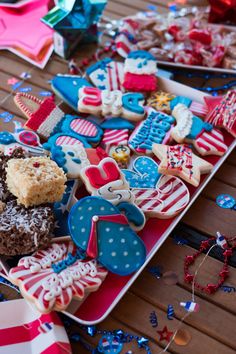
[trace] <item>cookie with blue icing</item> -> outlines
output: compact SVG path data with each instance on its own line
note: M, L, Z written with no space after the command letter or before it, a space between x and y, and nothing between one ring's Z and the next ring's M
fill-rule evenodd
M75 244L86 252L89 257L95 258L111 272L121 275L128 275L138 270L144 262L146 257L146 249L143 242L134 231L130 228L127 217L115 206L108 201L98 197L87 197L79 200L71 209L69 214L68 223L71 236ZM135 215L136 222L139 222L138 215ZM122 209L125 210L125 205Z
M105 58L92 65L86 70L86 74L94 85L101 90L107 90L111 91L116 90L123 90L122 83L124 79L124 64L121 62L117 62L110 58Z
M172 111L177 104L183 104L188 107L191 105L192 101L190 98L183 96L177 96L171 100L170 103L170 110Z
M87 142L91 144L98 144L102 138L103 132L102 128L97 124L91 120L71 115L66 115L64 120L62 122L60 129L61 132L70 133L75 134L84 139L86 139Z
M123 129L134 130L135 127L134 124L121 117L114 117L103 121L100 125L101 128L104 129L116 129L121 130Z
M133 163L132 169L122 169L122 171L125 176L125 177L129 184L130 188L155 188L156 185L161 175L158 171L158 165L152 158L145 156L140 156L135 159Z
M147 113L147 118L143 121L139 123L131 135L128 142L128 146L134 151L139 154L152 154L152 147L154 143L164 144L168 142L170 138L170 134L176 120L173 117L162 112L159 112L149 107L147 110L148 114Z
M74 75L62 74L58 74L52 79L51 84L52 88L55 94L59 97L66 103L75 110L77 111L78 96L78 92L81 87L90 86L92 86L87 80L80 76Z

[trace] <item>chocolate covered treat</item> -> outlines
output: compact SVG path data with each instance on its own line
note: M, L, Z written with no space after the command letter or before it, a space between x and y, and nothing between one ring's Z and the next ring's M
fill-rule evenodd
M4 204L5 203L1 203L0 212L0 254L10 256L27 254L34 251L43 246L47 245L51 239L54 226L54 215L51 207L45 206L41 206L26 208L17 204L16 200L12 200Z
M24 205L25 207L34 206L46 203L53 203L61 200L65 189L66 176L61 168L53 161L46 157L30 157L32 158L18 159L13 159L9 160L6 170L7 172L7 176L6 180L8 189L17 199L18 203Z

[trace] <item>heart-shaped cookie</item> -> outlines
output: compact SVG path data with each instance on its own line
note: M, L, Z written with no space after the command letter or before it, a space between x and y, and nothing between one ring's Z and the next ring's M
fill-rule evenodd
M86 251L87 255L93 258L97 258L107 269L114 273L121 275L128 275L139 269L144 262L146 257L146 251L144 243L132 229L129 225L127 217L115 206L108 201L98 197L86 197L79 200L72 208L69 215L68 221L70 233L73 240L77 246Z
M144 156L139 156L141 157L136 158L133 163L133 169L131 170L127 169L123 169L122 171L125 176L126 180L129 182L130 188L155 188L156 185L161 175L161 174L158 173L158 165L152 158Z

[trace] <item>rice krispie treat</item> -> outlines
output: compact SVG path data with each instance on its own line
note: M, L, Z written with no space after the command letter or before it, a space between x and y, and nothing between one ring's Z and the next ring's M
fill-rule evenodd
M8 189L17 199L18 204L22 204L26 207L38 205L46 203L53 203L61 200L65 189L66 176L61 168L53 161L46 157L30 157L32 158L18 159L13 159L9 160L6 170L7 172L6 180Z

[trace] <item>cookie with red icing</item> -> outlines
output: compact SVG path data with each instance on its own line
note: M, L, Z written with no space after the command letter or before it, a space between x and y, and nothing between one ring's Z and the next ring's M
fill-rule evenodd
M97 290L100 286L107 275L107 271L94 260L85 259L84 254L79 251L72 241L64 243L54 243L46 249L38 251L31 256L20 258L17 266L11 269L9 275L11 282L19 287L23 297L29 301L42 313L47 313L53 310L60 311L65 310L73 299L80 301L84 300L86 295Z

